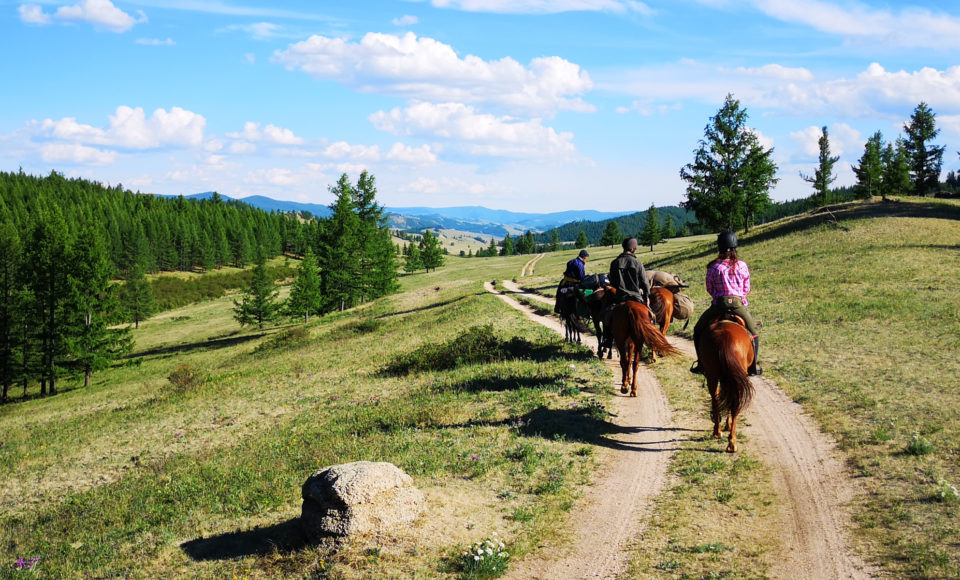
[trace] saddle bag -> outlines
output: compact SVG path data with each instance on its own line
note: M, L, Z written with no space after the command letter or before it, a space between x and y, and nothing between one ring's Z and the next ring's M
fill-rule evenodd
M692 300L687 294L677 293L674 296L674 301L673 320L685 320L691 317L694 311L694 304Z
M578 287L582 290L596 290L606 285L609 285L609 280L607 275L602 273L598 273L585 276L580 282Z

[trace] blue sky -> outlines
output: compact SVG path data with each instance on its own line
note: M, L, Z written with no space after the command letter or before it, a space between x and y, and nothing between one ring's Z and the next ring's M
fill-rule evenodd
M948 1L880 2L757 0L459 0L302 2L227 0L0 2L0 78L4 78L0 110L0 170L45 174L52 170L146 192L184 194L213 190L235 197L266 195L277 199L330 203L328 188L345 171L355 178L365 168L376 174L380 202L390 206L483 206L520 211L587 209L628 212L682 202L685 189L678 170L692 159L705 125L730 92L742 102L763 145L773 147L781 181L771 195L777 201L808 195L811 189L798 175L814 171L820 127L827 125L834 154L841 154L837 184L849 184L866 139L877 130L893 141L917 104L925 100L937 115L938 144L947 145L943 171L960 169L960 6Z

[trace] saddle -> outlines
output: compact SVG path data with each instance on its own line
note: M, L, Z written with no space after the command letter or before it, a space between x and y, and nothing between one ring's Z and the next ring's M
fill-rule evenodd
M716 317L710 322L709 327L711 327L721 322L732 322L746 328L746 324L743 318L735 314L727 312L721 314Z

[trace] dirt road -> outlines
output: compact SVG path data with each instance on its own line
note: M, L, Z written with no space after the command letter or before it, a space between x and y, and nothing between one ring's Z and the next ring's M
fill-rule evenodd
M536 256L527 262L523 267L520 274L521 277L533 275L535 270L536 263L545 255L541 253Z
M743 417L748 419L751 447L771 469L777 491L786 503L787 519L792 524L783 530L785 553L776 555L772 560L778 563L770 571L771 578L870 578L876 575L850 548L846 532L850 520L845 506L853 496L853 486L838 456L835 444L819 430L810 417L771 380L755 376L756 395ZM584 534L578 529L571 559L581 557L594 562L596 551L620 544L627 535L620 532L622 525L632 526L634 534L643 527L634 515L622 520L611 520L602 512L607 490L602 483L587 490L587 500L570 521L591 529ZM619 424L651 426L663 430L669 429L670 414L659 386L645 366L644 389L638 400L645 404L617 397ZM566 568L544 570L560 573L552 576L542 575L534 563L521 562L515 578L615 578L624 563L605 567L600 563L596 574L571 562ZM626 507L620 508L637 515L649 512L649 501L655 494L623 496L626 501L644 502L631 510ZM640 422L633 418L634 407L662 406L655 416ZM632 461L637 462L624 469L661 469L646 464L650 454L633 453ZM524 291L510 281L503 281L505 289L551 304L552 299ZM669 337L671 342L691 357L695 356L692 341L677 337ZM658 482L658 492L664 482L662 472L659 476L647 475ZM707 430L707 424L673 426ZM664 461L669 459L669 452L655 454ZM611 557L625 557L622 552Z

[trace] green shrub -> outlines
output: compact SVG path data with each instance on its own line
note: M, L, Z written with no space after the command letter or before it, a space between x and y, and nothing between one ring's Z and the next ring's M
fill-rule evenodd
M463 365L494 362L519 358L533 351L533 346L526 340L516 337L506 340L501 339L490 324L473 326L453 339L442 343L426 344L409 353L400 355L383 370L388 375L399 375L417 371L449 370Z
M276 334L256 347L255 352L265 352L300 346L309 341L310 335L306 327L298 325Z
M177 392L183 392L194 389L203 384L205 378L199 369L189 364L182 364L175 369L167 378Z
M498 539L495 532L490 538L472 545L460 556L460 578L466 580L486 580L501 576L507 569L509 555L503 542Z
M935 447L917 433L914 433L909 443L907 444L906 451L909 455L920 456L925 455L933 452Z

